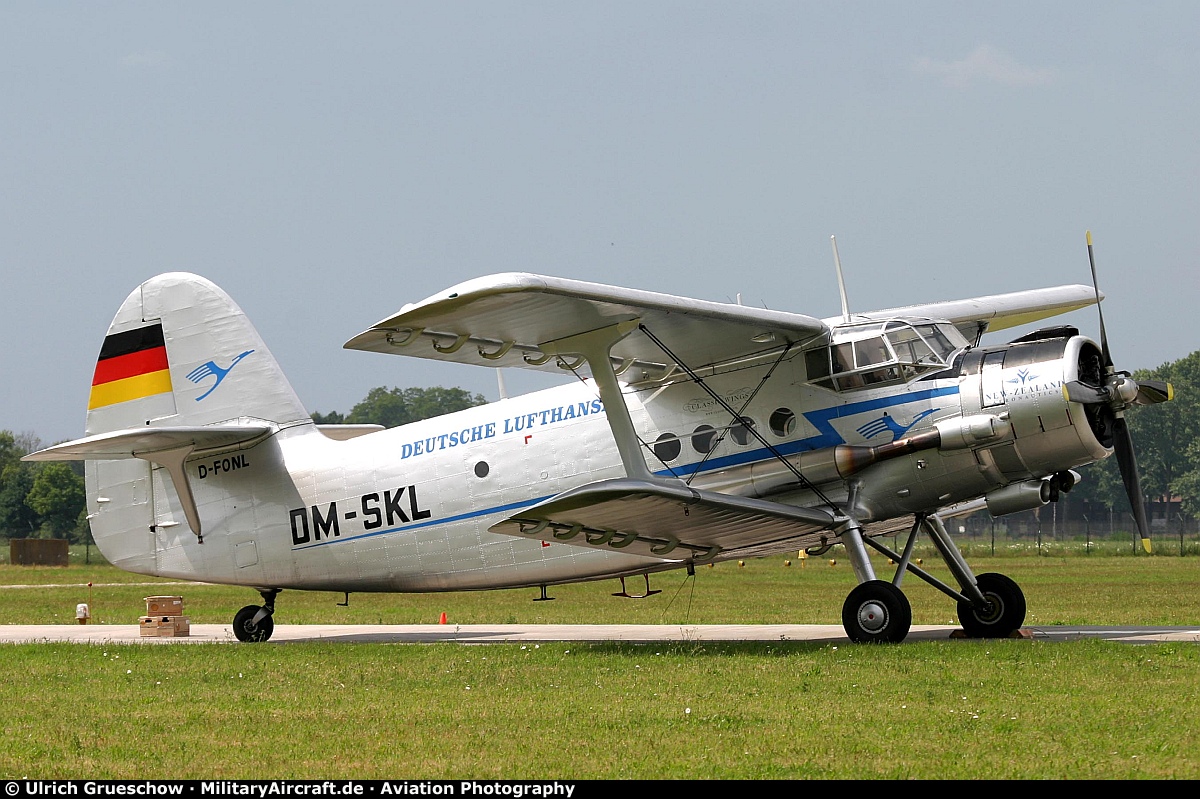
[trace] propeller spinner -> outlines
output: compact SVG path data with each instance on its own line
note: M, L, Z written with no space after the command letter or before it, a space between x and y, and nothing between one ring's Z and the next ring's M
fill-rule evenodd
M1111 431L1112 445L1144 551L1150 553L1149 527L1132 438L1125 415L1126 410L1134 405L1155 404L1173 399L1173 387L1167 382L1155 380L1134 381L1128 372L1115 370L1107 339L1100 299L1091 232L1087 231L1087 247L1100 326L1100 338L1103 362L1103 374L1092 380L1077 380L1064 384L1063 393L1068 400L1095 407L1105 418L1105 427Z

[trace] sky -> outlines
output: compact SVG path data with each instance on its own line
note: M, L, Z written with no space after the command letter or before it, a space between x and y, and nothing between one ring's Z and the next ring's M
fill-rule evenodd
M193 271L221 285L248 314L310 411L347 411L373 387L456 386L497 399L495 370L342 350L343 342L409 303L467 279L496 272L526 271L629 287L828 317L841 313L829 236L837 237L851 311L1091 281L1084 232L1093 234L1108 337L1118 369L1152 368L1200 349L1195 320L1200 292L1200 4L1193 2L632 2L79 3L8 1L0 11L0 429L34 434L47 444L82 435L88 389L101 341L118 306L136 285L162 271ZM547 377L505 370L509 394L550 385ZM1098 336L1093 308L1058 318Z

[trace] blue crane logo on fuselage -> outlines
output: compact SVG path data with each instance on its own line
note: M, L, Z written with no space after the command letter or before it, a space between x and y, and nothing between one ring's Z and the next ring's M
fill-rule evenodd
M914 416L911 422L907 425L902 425L889 415L885 413L880 417L870 421L858 428L857 432L865 438L870 439L889 431L893 434L893 441L898 439L919 421L939 409L935 408L923 411Z
M254 350L248 350L235 357L228 368L219 367L215 362L211 360L195 369L187 375L187 379L194 383L198 384L207 377L215 376L216 380L206 392L195 398L196 401L201 401L211 394L221 383L238 362L254 352Z

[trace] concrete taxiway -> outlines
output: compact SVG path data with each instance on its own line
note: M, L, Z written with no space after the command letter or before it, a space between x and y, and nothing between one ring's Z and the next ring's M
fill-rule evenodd
M841 625L524 625L512 624L478 625L432 624L424 625L276 625L270 644L305 642L410 643L455 642L465 644L572 642L624 642L628 643L790 641L850 643ZM237 643L229 624L192 624L186 637L145 637L138 625L88 625L0 625L0 643L31 643L64 642L91 644L130 643L160 644L181 643ZM1062 641L1095 638L1131 643L1183 642L1200 644L1200 627L1045 626L1024 628L1020 637L1032 640ZM961 635L960 627L949 625L913 625L905 642L953 639Z

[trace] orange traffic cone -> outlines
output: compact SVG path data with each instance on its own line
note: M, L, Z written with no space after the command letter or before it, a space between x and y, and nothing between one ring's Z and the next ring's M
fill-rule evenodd
M441 612L439 622L441 624L446 624L447 622L447 616L445 612Z

